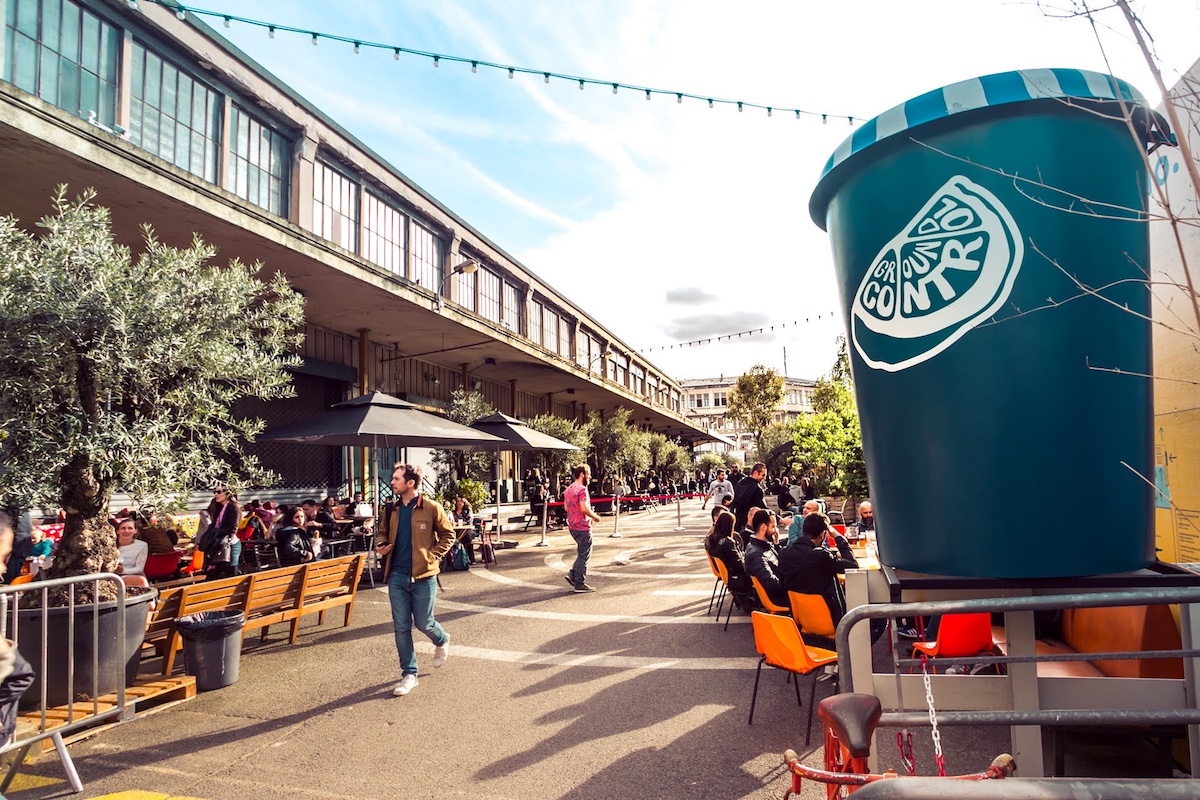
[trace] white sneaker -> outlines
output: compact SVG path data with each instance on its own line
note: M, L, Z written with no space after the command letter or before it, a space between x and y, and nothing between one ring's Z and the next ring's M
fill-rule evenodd
M412 674L403 675L402 681L393 689L393 695L398 696L402 696L406 695L414 688L418 685L418 680L416 675Z
M445 643L442 645L435 647L434 654L432 661L432 666L435 668L439 668L444 665L449 655L449 639L447 639Z

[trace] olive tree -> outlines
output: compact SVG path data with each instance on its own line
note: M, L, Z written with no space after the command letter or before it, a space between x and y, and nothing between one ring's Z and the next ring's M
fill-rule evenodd
M728 395L727 416L743 424L754 436L756 448L760 458L764 452L764 434L778 412L778 408L784 396L784 378L771 368L758 364L737 379L735 385Z
M557 494L562 488L559 484L560 476L568 472L571 466L583 460L584 454L590 445L590 441L586 428L572 420L549 414L544 414L525 420L525 424L533 429L576 446L578 450L549 450L533 451L532 455L542 472L551 482L551 491Z
M235 418L230 409L240 397L275 399L293 393L288 367L299 363L293 352L300 342L304 300L279 274L263 279L261 265L215 264L216 249L196 239L184 250L165 245L145 226L137 255L115 241L109 211L95 205L90 191L71 201L61 186L54 197L54 210L29 232L13 217L0 218L0 496L6 506L52 506L65 511L65 523L51 578L114 570L119 556L107 517L113 490L125 490L144 503L179 499L197 487L265 481L270 477L243 448L262 428L261 420Z

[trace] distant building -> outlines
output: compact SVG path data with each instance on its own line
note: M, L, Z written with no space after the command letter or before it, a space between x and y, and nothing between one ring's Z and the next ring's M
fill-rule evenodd
M755 450L754 436L726 415L728 398L737 381L737 376L721 378L687 379L680 381L683 394L685 415L695 428L704 429L719 435L726 441L708 442L697 448L697 452L737 453L743 460ZM773 422L786 423L806 413L813 413L813 392L817 382L811 380L785 377L784 396L773 417Z

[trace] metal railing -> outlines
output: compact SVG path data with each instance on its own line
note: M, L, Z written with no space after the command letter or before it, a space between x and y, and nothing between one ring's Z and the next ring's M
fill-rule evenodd
M854 625L866 619L929 616L951 613L1010 612L1120 606L1200 603L1200 587L1180 588L1142 588L1129 590L1030 597L984 598L860 605L849 610L837 626L835 637L842 691L854 692L849 636ZM1200 724L1200 707L1178 709L1034 709L935 711L938 725L1067 725ZM1084 661L1173 657L1192 659L1200 656L1200 650L1189 649L1189 631L1183 625L1184 648L1179 650L1057 654L1053 655L993 656L978 655L967 658L939 658L938 662L947 666L969 664L981 665L1060 661ZM884 727L915 727L931 724L931 713L925 710L917 712L897 711L884 713L878 723ZM898 660L898 664L920 663L914 660Z
M82 792L83 786L62 738L106 719L121 720L132 716L132 708L127 704L124 678L126 626L125 613L125 585L115 573L98 573L89 575L0 587L0 637L9 639L20 651L23 637L36 647L36 651L28 647L22 655L36 665L38 710L37 723L33 729L19 725L12 739L0 747L0 754L16 751L0 789L0 793L7 790L32 746L46 739L51 739L74 792ZM115 706L100 702L102 676L100 664L102 642L101 623L102 611L114 610L116 630L115 645L121 655ZM69 589L67 606L47 607L51 590L90 584L92 598L96 598L102 581L114 584L117 592L116 602L77 604L75 588ZM48 716L51 685L49 664L55 668L54 682L57 687L62 679L59 669L65 669L66 724ZM51 628L65 624L66 659L64 667L50 661ZM91 655L91 683L85 686L76 687L76 650L89 648ZM75 700L79 692L84 692L90 701ZM26 602L30 596L37 596L41 604ZM85 646L77 649L77 632Z

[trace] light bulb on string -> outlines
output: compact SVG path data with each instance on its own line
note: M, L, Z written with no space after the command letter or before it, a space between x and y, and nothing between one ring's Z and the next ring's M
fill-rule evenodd
M356 40L353 44L353 54L360 54L360 50L361 44Z
M227 29L231 27L231 21L230 17L227 16L223 18L223 23L225 28L227 28Z
M478 71L477 66L477 62L473 61L471 63L471 72L473 73L477 73Z
M432 62L433 67L436 68L440 67L440 60L438 56L434 56Z
M513 68L509 68L508 71L508 77L510 80L514 78L515 73Z
M181 20L185 20L186 16L185 10L181 7L177 7L175 12L177 19Z
M677 103L680 104L682 103L683 97L681 93L677 93Z
M276 30L274 26L268 26L268 35L270 39L275 39L275 30Z
M618 84L614 83L613 85L612 83L612 91L615 96L618 92Z
M848 124L853 127L854 122L854 118L851 116L852 117L848 117Z
M394 48L394 60L399 61L401 52L399 48Z
M827 114L822 114L821 116L823 124L827 124L828 120Z
M318 45L318 34L314 32L311 35L311 43L314 47Z
M795 109L795 117L798 121L801 117L801 113L799 109Z
M585 85L585 81L581 78L579 81L579 88L581 91L584 90Z
M714 107L714 102L712 98L708 98L708 106L710 109Z
M770 117L772 116L772 109L771 107L767 107L767 116Z
M547 73L544 73L544 83L549 84L550 80L550 75L547 71Z
M742 113L744 109L743 108L743 104L740 100L739 102L738 100L737 105L739 113Z
M645 92L646 99L648 102L651 98L651 92L648 88Z

